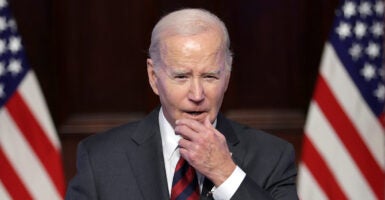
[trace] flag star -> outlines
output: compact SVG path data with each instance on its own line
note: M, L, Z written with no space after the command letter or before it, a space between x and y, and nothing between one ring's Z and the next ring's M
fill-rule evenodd
M378 44L377 44L373 42L369 42L367 49L366 47L366 52L370 58L374 59L375 58L379 56L379 52L380 50Z
M4 8L7 4L7 1L5 0L0 0L0 9Z
M0 77L4 75L5 75L6 72L5 67L3 62L0 62Z
M347 23L341 22L337 28L336 29L337 34L339 35L340 39L345 39L345 38L350 36L351 34L351 26Z
M12 59L9 64L8 67L8 71L12 73L13 76L14 74L14 76L18 74L22 71L22 68L20 60L18 60Z
M0 32L4 31L4 29L5 31L7 27L6 18L4 17L0 17Z
M0 84L0 98L1 98L5 97L6 93L5 95L4 86L3 84Z
M384 101L385 99L385 88L383 84L379 84L377 88L374 92L374 94L380 101Z
M14 19L10 19L8 22L8 26L10 27L12 31L16 32L17 30L17 25L15 20Z
M361 72L360 70L362 76L364 76L365 80L368 81L369 81L374 78L376 74L375 69L376 68L372 65L368 63L365 63L365 65L361 70Z
M350 18L350 17L355 15L356 13L356 5L352 2L346 2L343 7L342 10L343 8L343 12L346 18Z
M11 37L9 40L9 49L10 49L12 53L17 53L21 48L21 41L20 37Z
M372 14L371 8L371 4L368 2L362 2L358 8L358 10L362 17L363 16L368 16Z
M380 68L378 69L379 73L378 71L379 74L382 78L382 80L385 80L385 69L384 68Z
M377 1L375 5L374 4L374 9L377 14L378 15L382 15L384 12L384 5L383 1Z
M364 36L365 36L367 27L365 23L359 22L357 22L354 28L354 30L356 37L360 39Z
M1 56L4 52L5 54L6 49L6 45L4 40L0 39L0 54Z
M383 35L384 31L383 28L383 24L379 22L376 22L372 25L371 30L372 34L376 37L381 37L379 36Z
M349 50L350 55L352 56L353 60L357 60L361 55L362 49L361 45L360 45L356 43L354 44L353 44L351 48Z

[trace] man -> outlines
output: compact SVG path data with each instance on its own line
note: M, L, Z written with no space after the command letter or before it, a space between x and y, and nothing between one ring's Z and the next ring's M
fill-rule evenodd
M113 200L126 199L199 199L238 199L242 200L255 199L297 199L295 183L296 173L293 147L285 141L264 133L241 125L227 119L219 113L224 94L227 89L230 77L232 58L227 30L222 21L208 11L197 9L183 9L169 14L162 18L154 28L149 49L150 57L147 61L147 69L149 82L154 93L159 96L161 107L156 109L141 121L127 124L104 133L95 135L81 142L78 148L78 172L69 185L66 198L71 200L84 199L109 199Z

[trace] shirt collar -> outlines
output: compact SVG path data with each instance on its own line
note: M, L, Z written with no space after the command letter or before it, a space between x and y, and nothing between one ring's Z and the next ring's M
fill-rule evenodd
M164 155L168 160L171 159L172 156L174 152L177 153L175 152L179 153L179 151L174 151L177 149L179 140L182 137L180 136L175 134L175 132L173 128L169 122L167 120L164 115L162 108L161 107L159 114L159 124L162 141L162 145L164 153Z

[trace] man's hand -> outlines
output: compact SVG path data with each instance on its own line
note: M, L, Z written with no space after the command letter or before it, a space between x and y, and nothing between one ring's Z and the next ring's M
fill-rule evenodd
M233 161L227 145L225 137L218 131L214 128L207 117L202 125L201 122L190 119L181 119L176 121L175 132L183 137L179 142L180 152L181 156L192 166L202 174L213 182L217 186L221 185L231 174L237 166Z

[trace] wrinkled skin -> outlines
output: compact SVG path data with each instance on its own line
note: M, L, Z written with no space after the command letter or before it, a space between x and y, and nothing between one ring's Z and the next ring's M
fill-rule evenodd
M193 167L210 180L217 186L224 182L231 174L234 170L236 166L232 159L224 136L214 128L212 124L215 120L221 106L224 94L227 89L230 77L230 71L224 66L224 53L221 47L222 38L218 30L212 29L195 35L189 36L184 36L176 35L163 38L161 45L161 55L162 63L155 65L151 59L147 59L147 69L150 84L154 93L159 96L164 114L169 123L174 127L176 133L183 137L179 142L181 156L185 158Z

